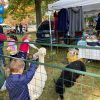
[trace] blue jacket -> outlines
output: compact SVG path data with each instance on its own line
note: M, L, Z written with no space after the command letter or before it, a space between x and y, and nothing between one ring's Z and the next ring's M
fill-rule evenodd
M23 75L19 74L14 75L16 74L11 74L6 80L6 87L9 93L9 96L10 100L30 100L28 89L28 86L27 85L31 80L36 70L37 66L36 64L31 63L30 66L29 70L24 74Z

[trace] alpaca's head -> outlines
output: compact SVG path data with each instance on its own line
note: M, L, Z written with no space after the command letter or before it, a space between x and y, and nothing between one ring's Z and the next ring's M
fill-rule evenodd
M39 55L41 55L45 56L46 54L46 48L42 47L38 50Z
M35 60L41 57L44 57L46 54L46 49L43 47L41 47L38 51L37 53L33 54L29 54L28 56L28 60Z

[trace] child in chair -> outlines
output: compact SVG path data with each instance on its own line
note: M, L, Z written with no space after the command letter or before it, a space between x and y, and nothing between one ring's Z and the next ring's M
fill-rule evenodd
M9 66L10 71L11 73L7 79L6 80L6 87L8 91L10 100L30 100L28 89L28 86L27 85L31 80L37 68L37 65L33 63L30 64L30 67L28 71L24 74L23 73L25 65L24 61L19 59L16 59L12 60Z

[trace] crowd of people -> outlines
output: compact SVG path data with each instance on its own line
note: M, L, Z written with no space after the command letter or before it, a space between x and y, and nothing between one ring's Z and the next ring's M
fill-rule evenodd
M7 78L5 84L6 87L8 91L10 100L20 100L24 98L24 100L30 100L29 98L28 87L27 85L31 80L37 68L37 65L33 63L31 63L28 71L24 74L23 74L25 67L25 61L22 59L27 59L27 55L29 52L31 46L33 48L37 50L39 49L33 44L28 43L32 40L32 38L31 34L25 34L22 39L23 44L22 42L19 46L19 48L18 50L17 43L18 39L17 36L16 36L12 34L8 35L7 34L5 40L6 40L8 40L6 49L9 54L10 57L14 57L18 59L16 59L10 58L9 62L10 61L9 65L7 65L10 72L10 74ZM4 42L3 42L4 40L0 41L0 57L2 61L2 65L5 66L6 64L5 57L4 59L3 48ZM0 29L0 33L3 34L5 33L3 33L3 29L1 26ZM17 90L19 91L16 91Z
M2 41L6 40L8 41L8 46L6 50L8 51L11 57L19 56L17 57L26 59L27 53L29 53L29 47L32 47L38 50L38 48L33 44L28 43L30 42L32 38L31 34L28 34L28 33L23 36L22 41L22 42L26 42L21 44L20 43L19 52L17 50L17 46L16 42L18 41L17 36L16 36L12 34L8 34L6 35L4 33L3 33L3 29L0 25L0 33L4 35L3 35L1 35L2 42L0 39L0 46L3 47L4 43L4 42ZM4 49L0 48L0 54L3 55L3 50ZM5 66L5 60L3 56L2 57L4 63L3 63ZM7 37L3 40L3 38L4 36L5 35L5 37Z
M16 34L18 34L23 35L26 31L27 33L28 29L27 24L23 25L21 23L19 24L20 25L16 24L15 29Z

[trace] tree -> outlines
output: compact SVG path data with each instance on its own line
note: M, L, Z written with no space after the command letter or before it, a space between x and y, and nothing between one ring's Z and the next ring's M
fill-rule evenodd
M42 17L44 13L42 13L42 12L46 12L48 8L48 4L54 1L57 1L57 0L43 0L41 1L41 0L35 0L35 9L36 9L36 21L37 21L37 27L38 27L42 20ZM41 11L43 11L41 12ZM43 9L43 10L42 10Z
M10 4L8 10L7 8L7 12L9 12L9 14L13 15L13 16L15 19L19 19L19 21L26 17L27 16L31 14L35 11L36 11L36 18L37 28L40 23L41 23L42 19L42 14L41 9L43 8L44 10L44 7L46 11L47 10L47 6L49 2L50 3L56 0L9 0ZM30 6L34 8L32 10L28 12L26 9L26 8Z
M41 8L41 0L35 0L35 6L36 14L36 18L37 28L39 25L42 21Z

